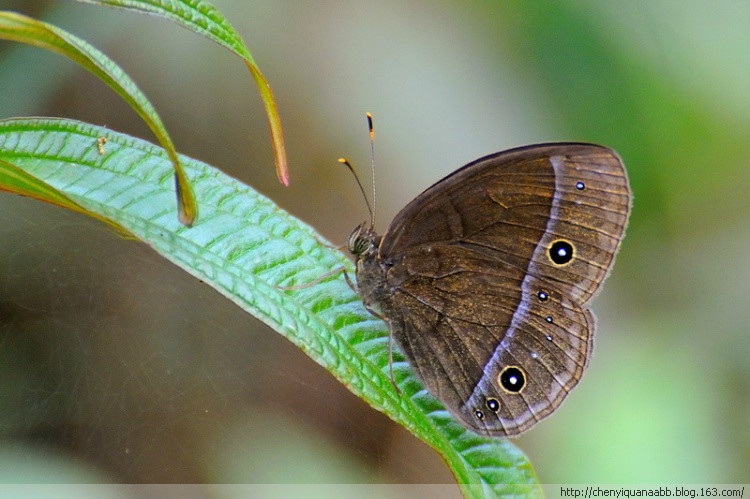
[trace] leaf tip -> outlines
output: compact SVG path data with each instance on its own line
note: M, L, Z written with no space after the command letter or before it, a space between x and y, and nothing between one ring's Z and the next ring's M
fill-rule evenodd
M178 221L183 225L187 227L192 227L197 217L197 204L192 190L188 181L180 176L179 173L175 173L175 180L178 215Z
M195 214L180 208L178 211L178 219L181 224L189 228L193 226L195 219Z
M282 165L277 163L277 176L280 182L283 186L288 187L289 185L289 173L286 163Z

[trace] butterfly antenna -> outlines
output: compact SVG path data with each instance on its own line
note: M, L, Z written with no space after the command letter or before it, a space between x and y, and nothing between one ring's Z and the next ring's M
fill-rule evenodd
M362 185L358 175L351 164L348 159L344 158L339 158L338 162L346 166L354 177L366 203L371 220L374 220L374 215L373 210Z
M376 195L375 180L375 160L374 137L373 115L367 111L366 115L368 124L370 144L372 195L373 210L371 212L371 228L374 229L375 219ZM393 368L393 336L389 327L388 346L388 357L390 380L397 393L400 395L401 391L395 380Z
M373 118L371 113L367 112L366 114L368 123L369 135L370 142L371 170L372 194L372 200L373 208L371 211L371 227L374 228L375 222L376 197L375 180L375 160L374 137L374 133Z

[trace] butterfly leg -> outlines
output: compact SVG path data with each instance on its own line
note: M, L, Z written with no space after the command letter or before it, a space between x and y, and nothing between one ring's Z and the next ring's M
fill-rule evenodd
M351 287L351 284L345 269L346 268L342 266L331 270L323 274L312 281L308 283L292 286L278 286L274 285L275 288L283 291L287 291L305 289L313 286L321 282L327 278L338 273L343 272L347 282Z
M401 395L402 393L395 381L394 373L393 368L393 336L389 322L388 347L388 352L389 372L391 384L392 384L398 394ZM370 313L384 321L388 322L383 316L367 307Z
M402 392L395 382L393 367L393 336L389 326L388 342L389 364L389 371L391 383L400 396ZM374 316L388 323L387 319L377 311L365 304L365 308ZM358 293L355 283L352 283L346 272L344 272L345 278L354 291Z
M395 389L400 396L402 393L400 389L397 385L395 381L393 369L393 335L389 326L389 340L388 344L389 352L389 367L390 379L391 383Z
M357 284L353 282L349 275L343 267L342 268L345 280L354 293L359 294L359 290ZM381 319L382 317L377 316ZM377 314L372 314L375 315Z

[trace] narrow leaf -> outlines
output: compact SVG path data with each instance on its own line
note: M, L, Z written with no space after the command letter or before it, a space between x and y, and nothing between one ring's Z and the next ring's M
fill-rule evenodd
M35 177L27 173L10 162L0 159L0 191L4 191L17 194L53 204L80 213L84 214L101 221L115 228L124 238L135 238L132 234L117 223L110 219L83 207L55 188Z
M68 57L101 79L112 88L135 110L148 125L167 152L174 168L179 220L186 225L192 225L197 215L197 208L194 196L186 177L173 143L162 122L152 105L126 73L110 59L88 43L57 27L17 13L0 11L0 39L12 40L40 47Z
M388 369L388 336L385 324L368 313L339 272L305 289L285 291L278 288L310 282L341 265L352 271L352 263L340 252L330 248L312 228L275 206L271 201L207 164L185 157L181 159L201 201L202 217L191 230L181 226L165 210L163 200L171 194L167 156L163 150L141 140L108 131L106 155L92 154L91 145L104 129L70 120L35 119L0 120L0 159L11 162L54 187L85 208L115 220L168 259L210 285L294 343L371 406L391 417L440 453L468 497L535 497L541 495L533 470L523 454L507 440L482 437L460 426L422 386L404 359L396 351L394 367L401 394L391 385Z
M206 0L78 0L82 2L121 8L162 16L184 27L202 35L223 46L245 60L246 65L251 73L258 89L265 107L270 130L278 180L286 187L289 183L288 163L282 127L275 99L268 83L253 59L243 40L217 8Z

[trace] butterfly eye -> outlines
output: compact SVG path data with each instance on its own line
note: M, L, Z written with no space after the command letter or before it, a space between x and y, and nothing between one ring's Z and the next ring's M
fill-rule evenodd
M347 241L347 248L352 254L356 254L356 248L361 231L362 227L363 226L359 225L351 232Z
M350 252L354 255L362 255L367 252L371 243L371 239L367 237L367 233L363 234L364 230L364 223L362 223L353 230L350 235L347 242L347 246Z
M362 255L362 254L366 253L369 246L369 241L363 238L359 238L355 243L354 248L354 253L358 255Z

